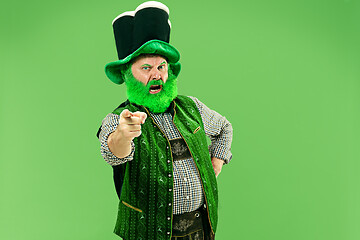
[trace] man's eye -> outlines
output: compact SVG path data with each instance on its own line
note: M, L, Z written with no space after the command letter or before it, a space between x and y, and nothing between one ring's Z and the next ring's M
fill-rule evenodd
M162 65L158 67L159 70L162 69L166 68L164 67L166 66Z
M148 67L143 67L143 70L148 70L150 68Z

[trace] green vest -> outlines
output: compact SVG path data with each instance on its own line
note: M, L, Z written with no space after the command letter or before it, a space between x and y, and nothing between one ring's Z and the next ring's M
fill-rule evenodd
M135 145L134 159L126 164L118 165L123 168L124 177L122 186L118 211L118 216L114 232L118 235L127 240L170 240L172 230L173 196L173 161L171 147L169 141L151 117L147 109L130 103L128 105L117 108L113 113L119 115L124 109L128 109L132 112L139 111L147 112L148 117L142 127L142 134L133 140ZM211 162L202 120L196 105L192 99L184 96L179 96L172 102L173 114L173 122L181 134L187 145L200 175L205 197L205 201L212 231L215 234L218 217L218 201L217 182Z

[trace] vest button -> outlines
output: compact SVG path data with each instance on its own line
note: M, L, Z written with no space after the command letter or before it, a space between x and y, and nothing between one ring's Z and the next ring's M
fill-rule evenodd
M167 232L167 235L170 235L170 232Z
M169 191L170 192L173 190L170 188Z
M172 161L168 160L166 161L169 163Z
M167 220L171 220L171 217L167 217Z
M173 204L169 203L168 206L171 206Z
M172 175L170 174L168 174L169 179Z

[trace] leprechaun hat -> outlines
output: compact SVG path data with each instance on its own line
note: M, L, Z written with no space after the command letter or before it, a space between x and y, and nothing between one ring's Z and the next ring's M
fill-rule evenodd
M179 52L172 46L169 43L171 24L169 18L169 10L167 6L159 2L153 1L149 1L141 4L133 11L124 12L115 18L112 22L118 56L119 60L106 64L105 68L105 72L108 78L113 82L117 84L122 84L124 81L121 65L122 66L141 54L157 54L166 58L170 68L175 76L178 76L181 66L179 62L180 56Z

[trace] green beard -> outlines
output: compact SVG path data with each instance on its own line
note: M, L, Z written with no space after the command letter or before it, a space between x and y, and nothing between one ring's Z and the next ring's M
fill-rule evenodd
M124 76L127 89L127 95L130 102L147 107L151 112L156 113L161 113L165 112L170 105L172 101L177 95L177 78L169 71L169 76L165 84L162 80L153 80L149 81L147 85L139 81L132 76L131 68L128 68L125 72ZM162 85L162 90L158 93L154 94L150 94L149 90L151 85Z

